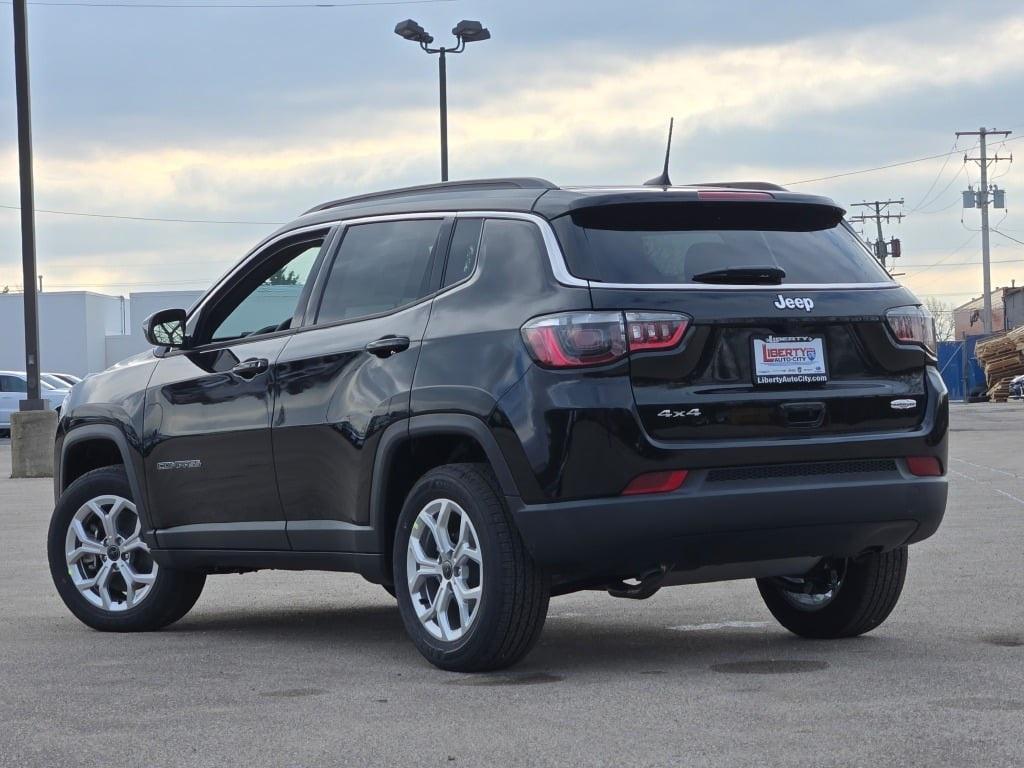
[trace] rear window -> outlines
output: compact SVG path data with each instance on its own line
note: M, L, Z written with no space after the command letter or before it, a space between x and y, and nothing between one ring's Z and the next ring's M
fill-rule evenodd
M691 283L695 275L718 270L741 267L776 267L786 272L781 284L878 283L891 279L852 232L841 223L841 210L827 206L790 203L689 202L666 204L623 205L587 208L556 219L552 222L564 250L569 270L578 277L608 283L647 284Z

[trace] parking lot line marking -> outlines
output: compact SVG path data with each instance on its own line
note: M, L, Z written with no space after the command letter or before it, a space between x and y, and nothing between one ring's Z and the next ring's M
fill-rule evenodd
M996 488L993 488L992 490L1013 500L1024 506L1024 500L1021 499L1011 494Z
M669 626L668 629L675 631L687 632L694 631L705 631L723 629L758 629L766 627L769 623L761 621L726 621L722 622L718 622L698 624Z
M967 479L973 482L983 486L987 489L993 491L1013 500L1024 506L1024 500L1014 495L997 488L992 487L987 483L964 473L949 469L950 473Z
M1024 476L1019 475L1015 473L978 464L959 458L951 457L951 460L963 463L976 468L983 469L996 473L1024 480Z

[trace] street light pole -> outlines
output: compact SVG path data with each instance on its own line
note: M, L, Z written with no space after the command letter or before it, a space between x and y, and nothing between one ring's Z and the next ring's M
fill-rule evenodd
M27 388L26 399L20 402L20 411L42 410L47 406L40 397L38 312L35 235L29 68L26 0L13 0L15 72L18 133L23 276L23 298Z
M463 52L467 43L490 39L489 29L484 28L479 21L462 20L451 30L459 43L453 48L431 48L430 44L435 39L413 20L408 19L397 24L393 32L405 39L418 44L425 53L439 55L439 100L440 122L441 164L441 182L448 181L447 89L446 76L446 54L457 54Z
M446 67L446 50L443 46L439 52L439 91L441 158L441 178L442 182L448 181L448 151L447 118Z

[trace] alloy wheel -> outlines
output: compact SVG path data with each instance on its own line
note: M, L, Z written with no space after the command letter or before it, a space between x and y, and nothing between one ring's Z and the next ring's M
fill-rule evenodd
M137 607L150 593L157 577L158 567L141 536L141 523L135 505L129 500L116 495L104 495L93 498L80 507L70 522L66 535L65 549L68 572L74 585L86 600L95 607L112 612L121 612Z
M410 598L419 621L432 636L443 641L456 641L463 637L471 627L479 612L483 585L483 556L478 535L466 511L451 499L438 499L430 502L420 511L413 524L407 548L407 575Z
M793 607L801 611L810 612L821 610L833 602L842 587L846 569L846 560L839 563L824 561L812 573L802 577L779 577L776 582L784 599Z

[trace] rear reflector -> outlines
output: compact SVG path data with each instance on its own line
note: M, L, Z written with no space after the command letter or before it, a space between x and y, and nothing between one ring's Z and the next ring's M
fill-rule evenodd
M928 456L915 456L906 458L907 467L910 473L918 477L941 476L943 472L941 464L936 457Z
M635 477L623 491L621 495L633 495L668 492L673 491L682 486L688 474L687 470L674 470L646 473Z

